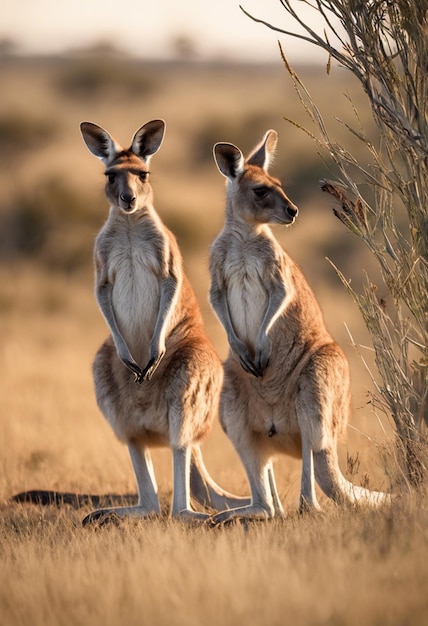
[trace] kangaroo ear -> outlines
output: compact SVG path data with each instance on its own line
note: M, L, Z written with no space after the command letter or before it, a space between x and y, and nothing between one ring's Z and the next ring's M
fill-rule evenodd
M135 134L132 141L131 150L140 158L147 163L152 155L158 151L162 143L165 132L165 123L163 119L149 121L141 127Z
M235 145L228 143L216 143L213 149L214 159L221 174L222 174L227 178L236 178L244 169L244 158L241 151Z
M278 136L276 130L268 130L266 133L262 141L252 152L247 159L248 164L259 166L266 171L274 158L278 140Z
M110 136L110 134L99 126L90 122L81 122L80 127L81 133L86 144L91 153L102 160L105 165L123 148Z

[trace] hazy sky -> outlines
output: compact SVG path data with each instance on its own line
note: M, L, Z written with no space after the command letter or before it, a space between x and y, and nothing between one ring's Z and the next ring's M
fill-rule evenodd
M111 42L140 57L168 56L171 52L171 42L176 36L186 35L192 39L201 57L232 57L243 59L273 60L278 58L278 34L260 24L254 23L242 13L239 7L240 3L250 12L281 27L290 28L293 24L278 0L76 0L1 0L0 38L12 38L25 53L51 53L92 44L101 40ZM319 52L313 47L301 44L297 40L287 37L282 39L287 55L293 63L303 57L307 60L319 57ZM314 15L299 1L303 15Z

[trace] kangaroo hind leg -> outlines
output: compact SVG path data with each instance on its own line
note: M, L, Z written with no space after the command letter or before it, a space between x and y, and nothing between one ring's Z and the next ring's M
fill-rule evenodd
M275 517L285 517L285 513L281 502L279 496L276 484L274 472L273 465L272 461L270 461L267 468L267 472L270 490L272 498L273 508L274 506Z
M204 520L208 518L209 514L194 511L191 507L190 498L190 482L191 464L192 446L184 446L183 447L173 448L173 493L172 516L190 520Z
M130 506L97 509L86 516L82 522L84 526L93 523L97 523L101 524L113 518L138 517L147 517L154 514L158 515L160 511L156 482L155 478L150 454L148 450L131 441L128 446L138 487L138 504Z
M246 440L238 452L245 468L251 491L251 503L243 506L220 512L210 518L210 525L215 526L236 519L266 520L274 517L276 513L276 508L280 507L281 509L273 475L273 471L270 459L266 458L256 440L255 442L250 435ZM275 493L272 493L272 486L274 487Z
M315 487L315 477L313 455L313 451L309 441L305 438L302 437L302 468L301 487L299 505L299 513L320 511L321 509L317 499Z
M320 450L330 450L334 456L336 452L338 434L343 430L348 418L350 397L348 367L344 356L337 344L327 344L319 348L310 358L301 373L299 379L299 387L296 403L296 414L301 436L302 452L302 473L299 511L320 511L316 495L315 480L329 497L335 499L341 488L339 465L332 463L322 472L315 459L319 459L318 454Z
M301 374L299 381L299 392L296 406L299 425L301 431L303 464L302 493L310 496L309 489L313 489L313 474L323 492L331 499L338 504L363 502L374 507L388 500L389 496L379 492L374 492L352 484L342 474L339 466L337 448L338 437L345 429L350 412L350 385L348 364L340 348L336 344L332 343L321 347L313 354Z

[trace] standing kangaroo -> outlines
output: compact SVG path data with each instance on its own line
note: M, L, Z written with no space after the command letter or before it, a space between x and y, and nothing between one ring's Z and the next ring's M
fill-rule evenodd
M250 505L219 513L213 517L213 523L221 523L236 517L268 518L284 513L275 486L272 458L278 452L302 458L300 509L319 509L315 489L315 478L326 495L337 502L354 502L362 500L375 505L390 498L386 495L355 486L344 478L339 468L337 452L338 437L345 429L350 411L350 379L347 360L326 329L320 308L302 272L275 239L268 224L292 224L299 211L285 193L279 181L268 174L268 166L277 146L277 133L271 129L246 160L238 147L228 143L217 143L214 147L214 157L219 170L227 179L225 225L210 249L211 304L227 334L230 351L224 366L224 381L220 403L220 418L224 429L234 445L246 469L252 496Z
M94 358L93 372L98 405L119 439L127 444L135 473L138 489L138 505L96 510L84 518L83 524L102 519L110 514L120 516L146 516L160 512L156 483L149 451L150 447L171 446L173 456L173 490L172 515L193 519L205 519L208 515L192 511L190 501L190 487L196 499L217 509L238 505L243 499L235 498L218 487L206 472L198 443L208 434L217 411L223 373L220 361L205 331L196 298L183 271L181 254L174 236L163 224L153 205L153 194L149 179L149 160L161 146L165 129L164 120L153 120L142 126L135 134L129 149L124 149L101 127L89 122L81 123L81 133L88 148L106 167L106 196L110 203L109 215L95 242L96 297L111 333Z

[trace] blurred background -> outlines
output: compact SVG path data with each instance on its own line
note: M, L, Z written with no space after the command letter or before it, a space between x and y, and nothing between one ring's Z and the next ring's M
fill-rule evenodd
M354 414L341 455L358 482L367 482L374 475L377 487L386 487L382 455L391 427L374 414L369 397L374 371L369 341L357 309L327 259L331 259L359 291L366 271L376 283L376 270L362 243L333 216L330 200L322 196L318 180L336 175L325 154L321 159L314 142L302 131L284 120L285 116L304 126L309 123L279 54L278 34L248 19L234 1L160 0L156 2L81 0L57 2L50 0L3 1L0 29L0 313L2 336L0 355L1 404L0 431L5 446L1 454L3 495L27 488L50 487L85 490L134 490L134 482L126 452L114 439L95 406L91 375L91 360L107 331L92 294L92 250L94 237L108 214L103 192L103 167L85 148L78 127L83 119L105 127L121 143L128 146L134 133L147 120L164 117L168 126L163 146L151 165L157 211L178 238L189 276L197 294L209 332L222 358L227 354L226 336L208 306L208 247L223 224L224 182L211 157L215 141L231 141L247 153L270 127L279 131L278 155L271 172L282 180L290 197L301 209L294 227L274 230L284 247L300 263L324 311L328 327L349 357L353 378ZM348 73L335 65L327 75L326 60L319 52L290 37L280 38L285 53L317 103L331 135L364 162L365 154L345 125L356 125L355 108L368 135L377 138L363 94ZM205 451L218 480L231 488L246 491L244 475L228 442L217 427ZM242 1L248 11L285 29L293 29L279 2ZM299 466L284 460L285 470L279 480L283 498L294 492L299 481ZM159 460L169 469L167 455ZM360 354L372 369L369 374ZM306 20L314 19L302 10Z

